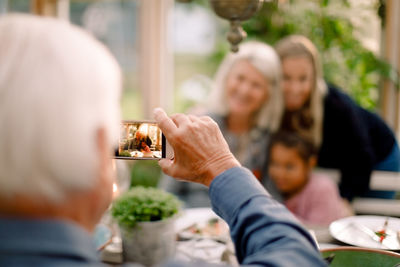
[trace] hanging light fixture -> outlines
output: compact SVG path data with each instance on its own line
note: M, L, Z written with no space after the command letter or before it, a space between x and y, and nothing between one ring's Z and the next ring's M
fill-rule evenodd
M243 29L241 25L242 22L252 17L261 7L264 1L265 0L210 0L210 3L213 8L215 13L220 17L226 19L230 21L230 29L228 33L227 38L231 45L231 51L236 53L239 49L238 45L247 35Z
M231 51L236 53L239 49L239 44L247 35L243 29L241 25L242 22L252 17L261 7L264 1L265 0L209 0L212 7L215 13L221 18L226 19L230 21L230 29L228 33L227 38L231 45ZM184 3L188 3L193 0L175 0Z

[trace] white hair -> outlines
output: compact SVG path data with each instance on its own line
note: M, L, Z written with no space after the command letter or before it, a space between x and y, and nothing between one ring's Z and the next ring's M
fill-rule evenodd
M1 197L11 197L17 194L40 196L53 201L63 201L67 192L88 190L94 186L98 176L99 160L96 135L99 128L105 128L109 144L116 144L120 119L119 102L121 86L121 73L117 62L107 49L86 32L68 23L52 18L37 17L32 15L11 14L0 17L0 193Z
M209 107L212 112L222 116L226 116L229 114L229 110L226 93L226 80L230 72L233 65L242 60L246 60L262 74L269 83L269 96L258 112L255 120L257 126L264 129L268 129L273 132L279 128L284 106L282 92L280 89L281 75L281 67L279 58L274 49L266 44L254 41L241 44L239 52L235 53L229 53L222 62L217 72L213 89L209 97Z

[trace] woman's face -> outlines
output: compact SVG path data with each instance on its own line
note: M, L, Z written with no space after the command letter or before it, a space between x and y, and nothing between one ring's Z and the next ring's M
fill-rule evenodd
M307 182L311 166L311 163L305 162L300 156L295 148L289 148L281 144L275 144L271 149L270 157L269 162L269 176L274 182L280 192L285 195L292 195L301 190Z
M290 57L286 58L282 61L283 75L283 90L285 102L286 109L290 111L294 111L298 110L304 106L304 105L310 97L313 86L314 76L314 72L312 63L308 57L302 56L296 57Z
M269 98L269 81L250 63L246 60L240 60L233 65L227 77L226 84L226 92L230 115L252 116L255 113L259 111L263 104Z

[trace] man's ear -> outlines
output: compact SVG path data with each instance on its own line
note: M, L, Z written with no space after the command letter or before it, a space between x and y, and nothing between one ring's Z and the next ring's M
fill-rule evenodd
M112 198L112 184L114 180L115 173L113 172L112 165L112 156L109 144L107 138L107 134L105 128L99 128L96 133L96 139L98 163L99 163L97 177L97 183L94 189L94 193L93 197L94 203L97 209L97 219L98 221L105 210L106 210L111 202Z
M112 154L111 152L109 143L108 143L106 130L104 128L100 128L97 130L96 137L97 151L99 166L99 178L105 178L105 181L112 181L113 175L114 175L112 169Z
M106 133L105 129L102 127L103 128L99 128L96 133L96 142L98 153L100 157L99 158L100 162L101 162L105 159L106 155L108 152Z

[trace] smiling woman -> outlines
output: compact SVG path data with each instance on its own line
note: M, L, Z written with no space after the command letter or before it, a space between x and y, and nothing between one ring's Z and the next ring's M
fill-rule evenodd
M308 38L300 35L291 35L279 41L276 45L276 49L281 59L284 80L283 85L283 92L285 96L285 110L281 126L284 130L298 133L311 139L319 149L318 158L318 167L338 169L341 173L340 192L342 196L350 200L356 196L362 196L388 198L394 198L395 192L376 192L368 191L372 170L380 170L396 172L400 172L400 151L394 133L384 121L376 114L364 109L358 105L340 89L325 82L318 50Z
M263 176L262 171L266 162L265 152L270 134L278 129L283 107L282 94L279 85L281 76L279 59L274 50L268 45L253 41L243 44L238 53L229 53L218 69L213 90L210 95L210 116L217 121L229 145L231 150L243 165L251 169L260 180Z
M247 60L241 60L234 65L228 75L226 83L226 93L231 115L229 118L235 117L235 120L230 121L231 128L233 132L240 132L247 129L248 124L240 125L242 124L235 124L235 121L238 121L238 118L242 118L246 120L259 110L268 97L269 95L269 81Z

